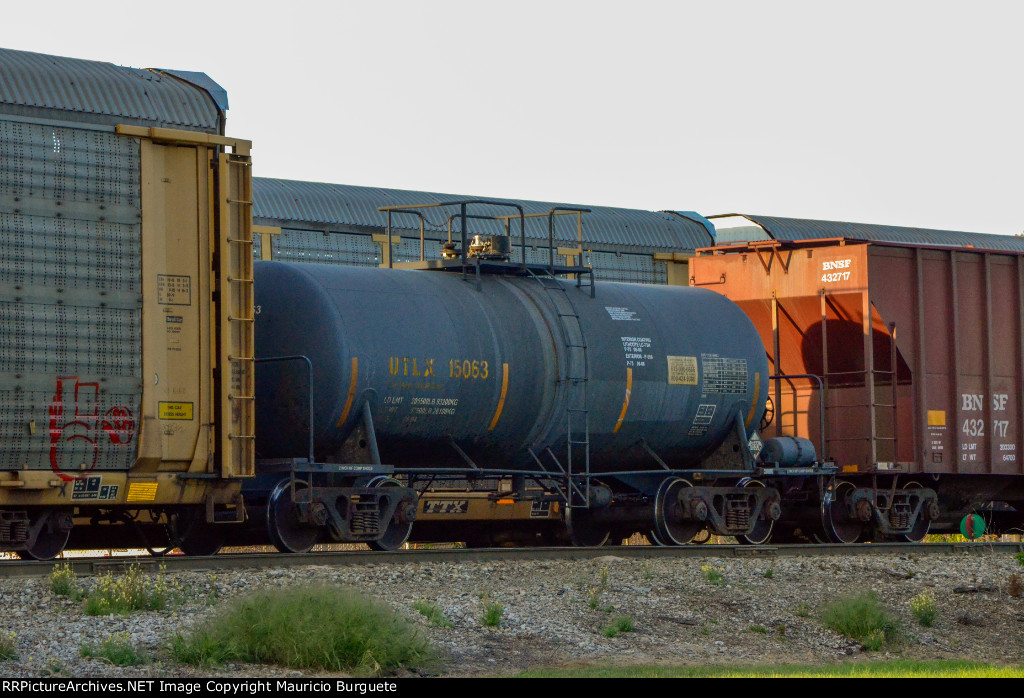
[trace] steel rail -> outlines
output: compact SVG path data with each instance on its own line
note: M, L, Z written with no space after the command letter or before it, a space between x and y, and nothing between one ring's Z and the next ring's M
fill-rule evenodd
M451 563L538 560L586 560L609 556L637 559L673 558L719 559L730 558L825 557L888 555L1010 554L1024 551L1024 542L973 542L969 543L874 543L845 545L837 544L741 545L691 545L671 547L637 545L582 548L557 548L425 549L384 552L366 551L335 551L288 555L277 553L224 553L211 557L163 556L72 558L44 562L32 561L0 561L0 578L27 578L48 576L56 564L68 564L77 575L86 576L120 571L137 564L148 571L162 568L169 572L190 571L218 571L244 569L270 569L287 567L422 563L447 564Z

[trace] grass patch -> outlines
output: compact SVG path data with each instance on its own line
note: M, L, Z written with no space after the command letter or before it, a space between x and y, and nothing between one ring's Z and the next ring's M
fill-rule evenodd
M806 602L799 602L794 613L797 617L809 617L811 614L811 610L809 604Z
M936 619L937 613L937 608L934 595L930 592L924 592L916 596L910 601L910 607L913 614L920 624L925 627L931 627Z
M749 627L749 631L753 633L762 634L768 634L768 630L766 627L758 625L754 625Z
M144 573L140 565L132 564L121 577L114 577L110 572L102 577L98 585L85 599L84 614L95 616L100 615L121 614L145 610L157 611L165 609L171 601L173 591L177 588L168 583L162 565L158 574L153 579Z
M705 580L711 584L717 586L721 586L725 584L724 574L719 570L708 565L704 565L702 568L702 575Z
M429 602L424 599L421 599L413 604L414 609L426 617L433 625L443 628L450 628L454 627L451 621L448 620L436 602Z
M1015 554L1015 558L1020 566L1024 566L1024 551Z
M826 605L822 612L821 620L827 627L851 639L859 641L867 650L876 651L886 644L898 644L902 635L894 619L882 605L873 591L839 598Z
M325 586L272 590L237 599L190 635L174 637L171 648L174 658L181 663L208 666L230 661L240 661L258 664L273 664L301 669L319 669L375 675L403 666L427 662L434 657L428 643L411 624L400 617L388 606L353 592Z
M147 663L148 659L145 655L135 649L130 642L127 633L122 633L111 636L98 645L90 643L83 643L80 650L82 658L96 658L103 659L116 666L135 666Z
M487 627L495 627L499 626L504 615L504 609L503 605L497 602L492 602L486 604L481 620L482 624Z
M922 661L902 660L897 661L850 662L841 664L807 665L702 666L596 666L576 668L536 669L519 674L520 677L539 678L765 678L808 677L832 678L841 677L906 678L1024 678L1024 665L1003 666L961 661Z
M49 582L52 592L57 595L70 597L74 600L80 600L83 596L83 592L77 587L77 577L69 563L59 563L54 567L49 576Z
M12 660L18 658L17 647L15 637L15 633L11 632L0 632L0 661Z
M621 616L613 619L610 625L603 629L603 634L609 638L613 638L619 635L620 633L631 632L635 629L635 623L631 617Z

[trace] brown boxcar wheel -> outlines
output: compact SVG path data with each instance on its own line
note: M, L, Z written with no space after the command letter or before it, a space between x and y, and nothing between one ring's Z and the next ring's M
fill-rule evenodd
M275 487L268 499L267 508L267 528L270 539L275 548L284 553L304 553L310 550L321 533L319 528L299 520L299 514L296 504L292 499L290 479L285 477ZM303 491L310 487L305 481L295 480L295 494L300 496Z
M407 505L400 503L392 519L388 522L386 530L380 539L367 543L372 550L383 551L389 551L398 549L406 542L412 531L413 523L402 513L402 507ZM402 487L401 483L391 478L380 477L371 481L370 486L385 489Z
M922 542L927 535L930 528L930 521L922 515L917 521L911 531L902 537L909 542ZM923 489L922 485L914 480L905 484L902 489Z
M857 542L864 535L865 523L848 515L847 501L856 488L852 482L839 480L826 490L822 502L822 523L827 542L849 544Z

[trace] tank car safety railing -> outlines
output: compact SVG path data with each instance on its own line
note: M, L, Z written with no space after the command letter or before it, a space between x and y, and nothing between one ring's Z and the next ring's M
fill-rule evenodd
M311 465L315 462L314 453L314 424L313 365L311 360L306 355L289 355L287 356L255 358L255 363L271 363L295 361L303 361L307 367L307 376L309 400L308 409L308 460Z
M805 379L812 380L817 383L819 400L819 436L821 440L821 447L824 451L827 447L826 425L825 414L825 394L823 381L819 376L812 374L784 374L768 376L770 380L775 380L780 382L784 380L791 382L791 379ZM776 405L776 411L781 410L781 405ZM795 387L793 387L794 395L795 397Z
M393 214L406 214L418 216L419 221L420 261L424 261L425 251L425 228L426 220L424 215L419 211L403 208L395 208L387 211L387 231L388 235L387 246L387 251L388 267L393 268L392 240L391 231Z
M387 206L379 207L378 210L387 214L387 243L390 249L392 237L391 214L395 212L409 213L428 208L445 208L458 206L461 232L461 262L464 269L468 264L468 246L466 221L469 216L467 209L469 205L485 205L517 209L520 219L524 218L524 211L521 205L509 202L484 199L468 199L445 202L440 202L412 205ZM522 268L526 270L526 248L525 223L521 219L520 242L523 258Z

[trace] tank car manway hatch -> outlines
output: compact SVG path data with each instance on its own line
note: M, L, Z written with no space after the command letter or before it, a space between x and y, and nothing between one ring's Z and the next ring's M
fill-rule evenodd
M446 245L443 259L389 265L390 270L264 262L256 264L257 292L257 393L260 425L285 424L308 412L310 441L305 444L261 428L256 445L262 459L286 458L308 450L308 459L288 459L291 480L309 481L317 472L338 472L387 463L402 504L395 541L411 527L414 540L462 540L471 544L558 543L564 531L578 545L596 545L640 531L663 545L685 544L706 530L752 542L766 541L781 512L779 490L766 485L747 441L763 415L769 372L763 344L747 317L729 300L703 289L606 283L596 292L590 267L554 265L554 225L559 216L575 216L581 245L584 209L556 208L548 212L548 264L528 261L523 209L503 201L468 200L418 206L382 207L386 215L417 215L422 226L433 225L425 210L456 207L460 241ZM514 246L507 235L468 235L473 220L499 221L509 233L518 220L519 238ZM791 473L808 475L822 471L802 440L803 460L786 461ZM293 528L309 532L319 522L299 510ZM263 483L263 492L247 493L246 502L285 494ZM314 491L312 501L322 503L329 518L343 513ZM406 493L422 491L415 509L410 511ZM503 207L518 209L508 216L491 213ZM309 378L298 378L299 363L305 363Z

